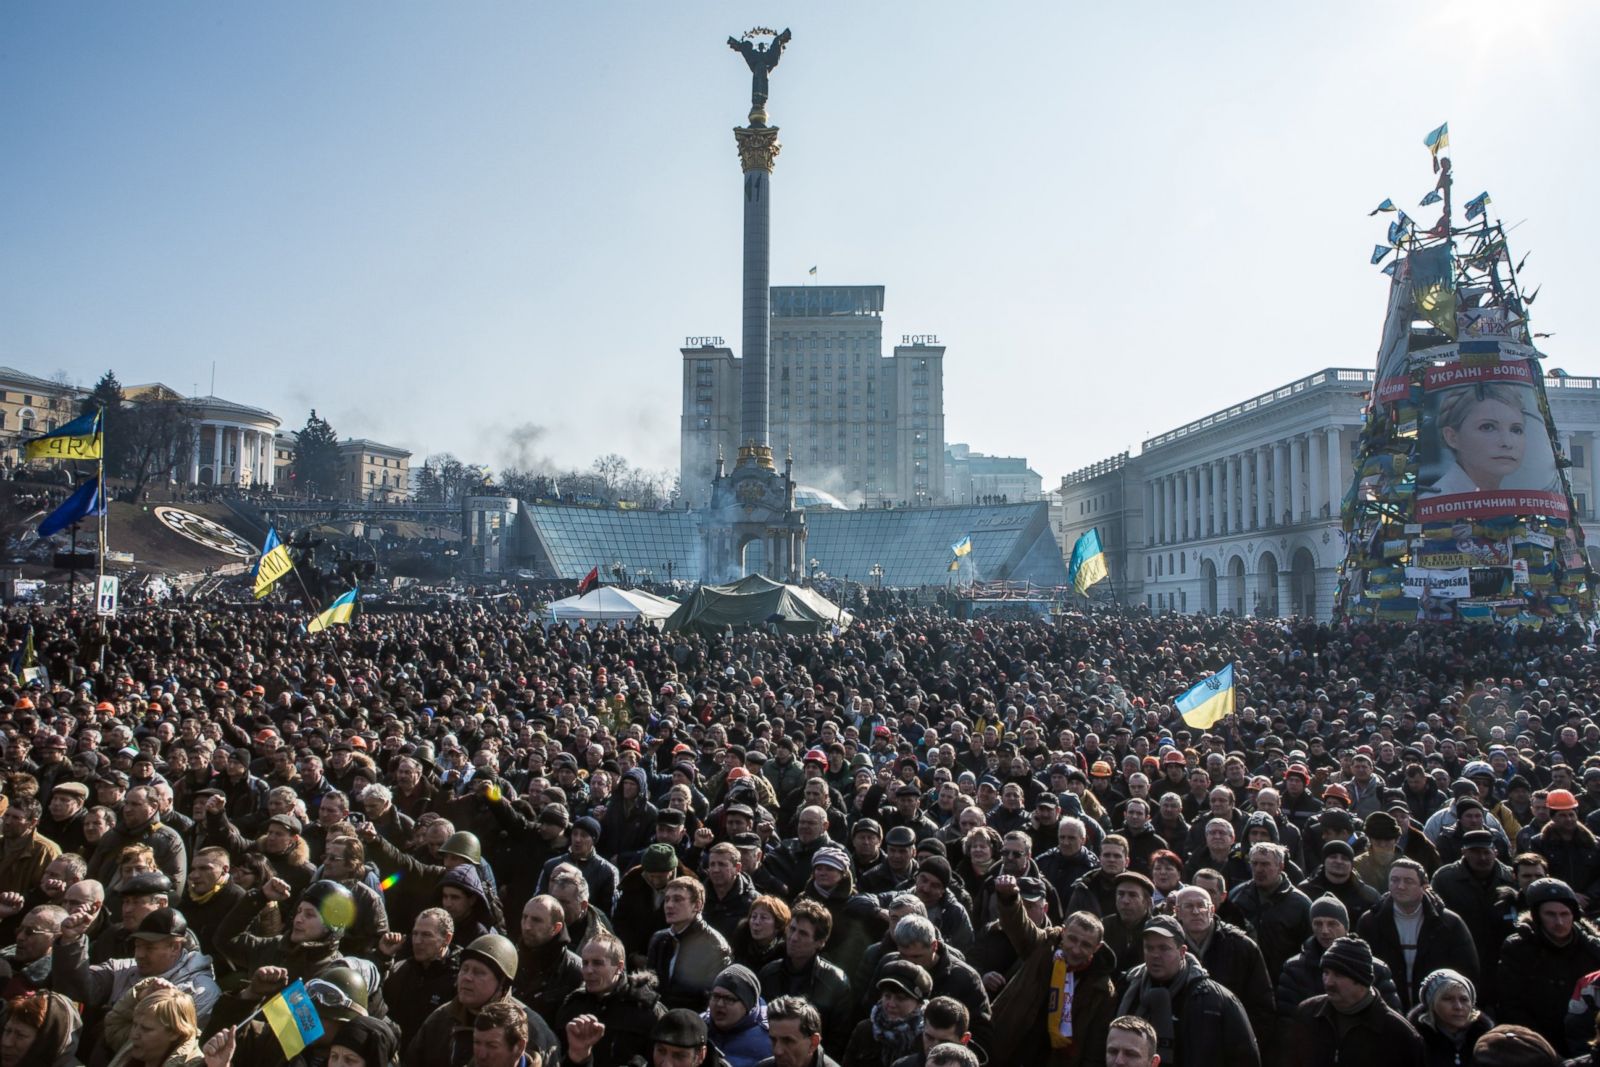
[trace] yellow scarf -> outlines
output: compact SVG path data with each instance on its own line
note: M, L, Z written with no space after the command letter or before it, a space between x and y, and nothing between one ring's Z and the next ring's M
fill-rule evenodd
M1068 969L1063 954L1058 950L1054 955L1047 1007L1048 1034L1052 1049L1069 1049L1073 1043L1072 1020L1072 1003L1075 991L1076 974Z
M207 903L221 891L229 882L229 875L223 875L212 889L204 894L196 894L191 890L188 897L193 903L202 905Z

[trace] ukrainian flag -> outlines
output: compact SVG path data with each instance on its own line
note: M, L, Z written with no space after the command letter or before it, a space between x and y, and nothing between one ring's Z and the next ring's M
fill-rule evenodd
M1069 581L1079 595L1085 595L1090 587L1109 576L1097 530L1091 529L1079 537L1074 546L1069 569Z
M971 538L968 534L956 542L951 547L952 553L959 558L970 554L972 550Z
M280 993L271 998L262 1006L261 1011L268 1025L282 1046L286 1059L292 1060L324 1035L324 1027L302 980L297 980Z
M287 547L280 540L274 527L269 529L255 572L254 595L258 600L269 594L276 583L293 569L294 564L289 555Z
M307 624L307 634L319 633L333 625L346 625L351 621L357 604L358 590L352 589L338 598L325 610Z
M1175 706L1188 726L1195 729L1208 729L1235 712L1235 692L1233 668L1231 662L1227 667L1193 686L1174 701Z
M100 459L103 454L102 412L97 409L68 422L54 430L26 442L23 455L26 460L43 459L80 460Z
M1431 153L1436 157L1440 150L1449 146L1450 142L1447 122L1426 135L1424 142L1425 146L1429 148Z

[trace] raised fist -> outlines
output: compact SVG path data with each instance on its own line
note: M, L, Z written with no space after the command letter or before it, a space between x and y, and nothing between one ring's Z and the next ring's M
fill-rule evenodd
M268 900L282 902L289 900L292 892L290 885L282 878L272 877L263 887L263 894Z
M391 931L384 934L380 940L379 949L386 957L392 958L398 954L405 941L405 934Z
M25 900L22 894L14 892L0 893L0 918L10 918L24 909L25 905Z
M1019 888L1017 880L1013 875L1003 874L997 877L995 881L995 890L997 898L1003 901L1010 901L1016 899L1019 894Z
M581 1015L568 1022L566 1029L568 1051L567 1058L574 1062L582 1062L588 1059L592 1049L603 1037L606 1031L605 1025L594 1015Z

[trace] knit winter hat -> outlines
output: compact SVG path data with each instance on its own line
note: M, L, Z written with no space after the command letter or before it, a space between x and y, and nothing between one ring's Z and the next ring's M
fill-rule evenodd
M1321 962L1321 969L1334 971L1370 987L1374 980L1373 956L1369 945L1359 937L1346 936L1338 939L1324 953Z
M1470 1000L1476 1005L1476 994L1474 985L1468 978L1456 971L1448 968L1440 968L1431 972L1423 979L1419 988L1420 1000L1425 1006L1425 1010L1431 1013L1435 1010L1435 999L1453 985L1460 985L1465 989Z
M713 983L713 989L723 989L737 997L747 1010L754 1008L760 992L759 980L751 969L743 965L736 964L728 967L718 974Z
M926 873L938 880L942 886L948 886L952 876L951 866L947 860L938 856L930 856L922 861L918 868L918 873Z
M1310 917L1313 921L1318 918L1336 918L1347 930L1350 926L1348 911L1343 902L1330 893L1326 893L1312 902L1310 910Z

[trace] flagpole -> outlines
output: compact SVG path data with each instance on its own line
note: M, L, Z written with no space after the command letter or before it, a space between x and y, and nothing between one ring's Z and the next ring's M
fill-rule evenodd
M105 445L106 409L103 403L100 408L101 445L97 465L97 493L99 497L98 536L96 602L96 612L99 612L98 597L104 584L108 529L109 500L105 482ZM103 669L107 628L106 615L100 614L99 619L99 629L102 640L100 648L100 664Z

